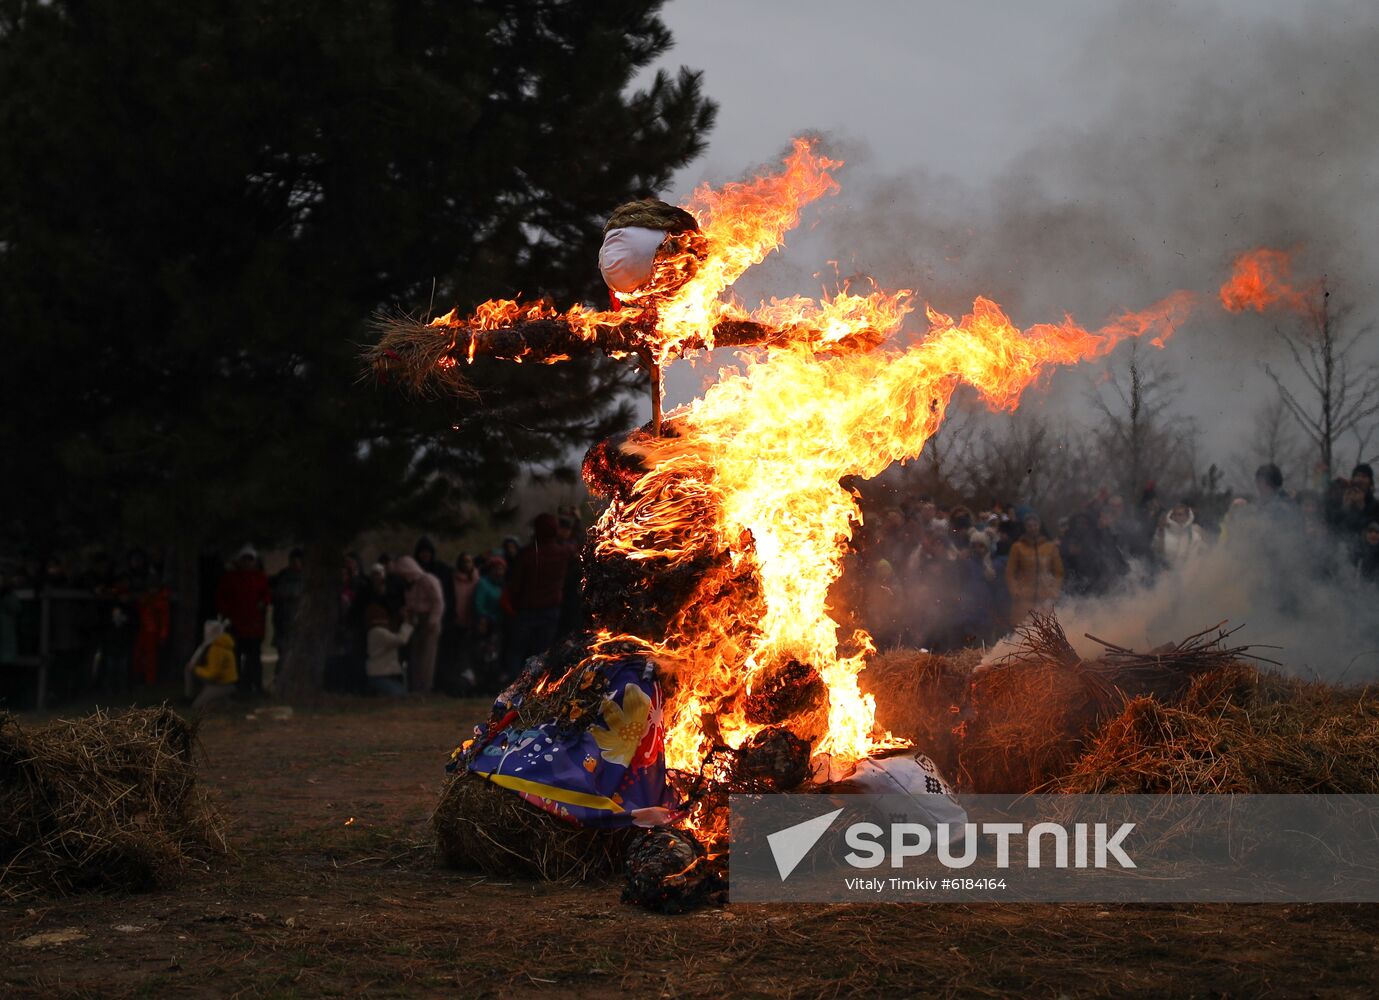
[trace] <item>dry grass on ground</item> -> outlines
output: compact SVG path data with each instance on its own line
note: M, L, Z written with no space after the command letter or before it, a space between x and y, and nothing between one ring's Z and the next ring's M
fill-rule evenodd
M99 712L26 727L11 715L0 715L0 898L14 903L31 897L91 889L138 890L169 883L195 866L205 870L212 859L227 853L221 823L197 786L198 765L195 727L166 707L111 713Z

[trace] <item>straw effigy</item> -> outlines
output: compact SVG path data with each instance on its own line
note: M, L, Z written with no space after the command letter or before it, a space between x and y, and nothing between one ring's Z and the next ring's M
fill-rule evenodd
M205 868L213 857L228 853L220 821L197 787L196 728L166 707L110 715L100 711L80 719L56 721L34 729L23 728L13 716L0 716L0 897L11 901L38 894L60 895L88 889L141 890L161 885L192 867Z

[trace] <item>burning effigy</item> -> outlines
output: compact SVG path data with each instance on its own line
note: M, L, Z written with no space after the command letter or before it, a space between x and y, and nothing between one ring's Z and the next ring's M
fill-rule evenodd
M909 769L933 767L877 723L876 701L858 682L875 648L865 631L843 633L829 600L860 510L845 482L916 456L939 427L957 387L970 385L991 408L1015 408L1024 390L1054 368L1102 356L1130 337L1147 337L1159 345L1185 320L1195 301L1186 291L1088 330L1070 318L1019 329L997 303L981 297L958 319L925 305L926 332L903 339L901 325L918 309L913 291L843 288L820 298L779 298L749 308L730 294L734 282L781 245L806 205L837 190L837 167L809 141L797 140L779 170L716 189L700 187L683 210L650 200L622 207L608 223L602 262L614 308L496 300L433 320L385 319L368 360L394 381L466 393L465 367L481 358L548 364L595 351L641 363L652 379L653 417L647 425L593 446L583 463L584 482L607 506L590 535L584 561L589 628L546 655L534 658L451 760L454 774L437 820L448 854L502 849L503 836L473 819L498 795L509 819L514 805L535 807L561 830L612 830L604 845L637 826L674 830L695 858L713 851L725 833L728 792L828 787L897 754ZM660 371L671 362L718 347L743 348L742 367L724 371L700 398L663 414ZM934 774L918 786L944 793L948 784ZM568 868L534 864L544 875Z

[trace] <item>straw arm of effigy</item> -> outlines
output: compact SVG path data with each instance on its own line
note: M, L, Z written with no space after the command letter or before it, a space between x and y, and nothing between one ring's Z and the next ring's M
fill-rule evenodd
M656 334L642 323L630 322L617 325L599 325L577 329L564 317L526 319L498 328L477 328L461 325L433 325L408 316L381 315L375 318L376 341L366 352L366 360L377 375L395 377L417 389L436 381L443 383L461 381L458 368L480 358L514 361L521 363L553 363L597 352L616 357L632 355L649 361L657 343ZM819 331L798 327L776 327L745 319L725 319L713 327L712 347L770 347L793 343L817 344L833 351L871 347L882 338L871 331L857 333L842 341L822 345ZM676 357L710 347L703 336L690 336L676 345Z

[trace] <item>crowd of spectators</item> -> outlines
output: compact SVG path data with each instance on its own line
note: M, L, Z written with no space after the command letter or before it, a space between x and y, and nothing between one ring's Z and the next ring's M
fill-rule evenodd
M452 563L443 562L430 539L421 537L410 555L380 555L362 573L358 555L348 556L342 574L340 615L327 675L329 689L394 695L440 691L457 696L496 692L515 676L527 657L544 651L575 628L581 617L580 558L585 532L574 509L562 507L558 514L546 512L534 518L527 541L510 535L488 552L459 552Z
M1236 498L1212 524L1201 524L1189 498L1166 505L1151 484L1133 505L1105 490L1050 525L1033 507L998 502L977 510L908 497L886 508L867 503L834 598L837 609L868 629L881 647L903 645L944 650L989 643L1007 634L1034 610L1050 610L1062 597L1093 597L1164 574L1186 572L1211 549L1252 524L1280 537L1301 540L1305 564L1287 567L1306 576L1379 588L1379 507L1370 466L1362 464L1321 491L1288 492L1277 466L1258 468L1253 496ZM536 516L525 540L512 535L485 552L456 552L452 563L442 560L431 540L423 536L408 555L346 556L340 570L338 606L315 634L331 634L325 681L329 690L397 696L409 693L487 694L502 689L528 657L548 648L582 621L580 558L585 532L573 507ZM133 687L181 676L180 654L169 649L171 598L159 557L135 548L120 563L99 552L76 574L58 556L0 568L0 666L20 661L20 593L78 593L89 598L78 613L68 610L64 630L81 636L81 660L60 696L90 692L105 698L128 694ZM284 567L270 576L255 548L246 545L229 563L202 565L198 619L213 619L185 671L189 695L207 698L237 691L248 698L265 691L264 646L269 640L280 664L302 622L307 583L304 552L292 550Z
M904 499L889 508L870 505L854 537L837 599L882 647L900 645L946 650L989 643L1007 634L1034 610L1049 611L1062 597L1095 597L1132 583L1146 584L1162 574L1185 573L1216 544L1252 525L1302 542L1305 565L1287 567L1310 577L1379 587L1379 505L1369 464L1356 465L1350 477L1333 480L1324 492L1287 492L1282 472L1270 463L1257 469L1254 496L1234 499L1217 525L1203 525L1190 498L1166 504L1151 483L1133 505L1106 489L1050 526L1035 508L1001 502L976 510L964 505L945 507L923 498Z
M530 655L543 651L574 628L581 617L580 556L585 533L574 507L536 516L526 541L511 535L489 551L457 553L452 564L442 561L432 540L422 537L407 556L381 552L366 564L357 552L346 555L340 570L337 606L326 616L323 631L331 636L324 684L332 691L394 695L440 691L459 696L498 691ZM48 614L57 614L58 699L86 694L104 698L127 696L136 688L179 678L199 701L234 691L249 698L265 692L265 643L280 668L302 621L307 585L305 552L293 548L284 567L270 575L255 547L246 544L227 565L214 559L200 568L199 634L204 637L184 669L180 652L170 649L173 594L165 582L162 559L135 548L120 565L97 552L80 573L69 573L63 559L27 560L0 569L0 665L24 663L40 627L36 600L20 601L45 594L53 597ZM233 670L224 669L224 654L233 649Z

